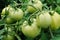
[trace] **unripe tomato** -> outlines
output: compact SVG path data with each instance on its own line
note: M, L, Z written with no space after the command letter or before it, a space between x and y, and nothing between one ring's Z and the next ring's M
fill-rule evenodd
M43 5L41 1L38 1L34 3L33 6L37 9L43 10L42 9L42 7Z
M4 15L5 15L5 9L7 8L5 8L3 9L1 14Z
M40 34L41 30L42 29L37 27L36 22L34 22L30 25L25 25L27 24L23 23L22 30L23 34L27 37L34 38ZM26 22L26 21L25 20L25 22Z
M37 10L32 6L27 6L27 10L29 13L33 13Z
M51 27L52 30L56 30L59 29L60 23L60 15L56 12L52 11L50 12L55 13L51 16L52 20Z
M15 10L13 13L13 10L11 14L10 12L9 15L12 19L18 20L22 19L24 14L22 10L20 9Z
M9 6L9 10L8 10L10 15L10 13L13 13L15 12L15 9L13 7Z
M14 37L15 36L9 35L5 35L3 38L3 40L15 40Z
M15 20L9 17L7 17L6 19L5 17L5 22L9 24L12 23L17 22Z
M44 28L48 28L49 25L50 27L51 21L51 15L50 17L49 12L44 12L44 14L40 14L40 15L36 17L37 23L38 26Z
M10 13L8 12L13 12L14 11L14 7L13 9L10 5L6 7L2 10L1 16L2 15L6 15Z
M1 15L5 15L9 13L7 13L9 8L10 7L5 7L2 11Z

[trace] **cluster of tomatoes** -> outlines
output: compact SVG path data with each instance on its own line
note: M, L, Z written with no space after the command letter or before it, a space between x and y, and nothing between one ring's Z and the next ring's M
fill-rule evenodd
M22 25L19 25L21 28L22 33L27 37L29 37L29 38L34 38L37 37L38 35L40 35L41 31L42 28L47 29L47 28L50 28L51 30L56 30L60 28L60 15L56 11L52 10L52 11L45 11L45 10L42 10L43 5L41 1L38 0L33 0L32 2L30 1L28 2L28 5L25 11L22 10L21 8L14 8L9 5L2 10L1 15L2 16L2 19L4 17L4 21L6 24L13 24L17 22L18 22L24 19L23 18L25 17L25 14L27 16L26 14L30 14L28 18L29 18L29 20L28 21L27 20L24 20L24 22L22 23ZM36 16L30 19L29 17L33 16L33 15ZM11 37L9 35L7 37ZM29 22L28 21L31 21L31 23ZM12 38L11 40L13 40ZM32 3L32 2L34 2ZM7 40L7 39L6 40Z

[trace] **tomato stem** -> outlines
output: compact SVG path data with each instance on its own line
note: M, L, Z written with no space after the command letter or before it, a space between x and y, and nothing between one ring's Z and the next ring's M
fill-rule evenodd
M49 31L52 38L54 38L54 36L49 26Z
M38 12L40 11L38 9L37 11L30 15L28 19L26 20L28 20Z
M18 40L22 40L21 39L15 32L15 36L16 36Z

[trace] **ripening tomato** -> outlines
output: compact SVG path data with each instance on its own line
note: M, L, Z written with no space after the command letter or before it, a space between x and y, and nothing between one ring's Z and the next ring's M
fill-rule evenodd
M52 30L56 30L59 29L60 23L60 15L56 12L52 11L50 12L54 15L51 16L52 20L51 26L50 26Z
M24 14L22 10L18 8L17 9L17 10L11 12L10 10L9 16L13 19L18 20L22 19Z
M51 21L51 15L50 17L49 12L43 12L45 13L38 15L40 16L36 16L37 24L38 26L44 28L48 28L49 25L50 27Z
M23 34L27 37L34 38L40 34L41 30L41 28L38 28L36 24L36 22L34 22L30 25L29 26L27 21L26 20L23 24L22 29Z

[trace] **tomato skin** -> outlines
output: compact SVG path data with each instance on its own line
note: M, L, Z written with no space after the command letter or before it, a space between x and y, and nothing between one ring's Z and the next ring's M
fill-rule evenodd
M9 16L13 19L18 20L22 19L24 14L22 10L20 9L16 9L18 10L13 11L15 12L9 13Z
M60 23L60 15L56 12L52 11L54 14L51 16L52 20L51 26L50 26L52 30L56 30L59 29Z
M32 23L32 25L27 25L24 23L23 22L22 30L23 34L27 37L34 38L40 34L41 30L41 29L37 27L36 23L34 23L36 22ZM25 20L25 22L26 22L26 21Z
M47 27L51 25L51 15L50 17L49 12L44 12L44 14L40 14L40 15L36 17L37 23L38 26L44 28L49 28Z
M37 10L32 6L27 6L27 10L29 13L33 13Z
M3 40L14 40L14 36L10 35L5 35L3 38Z

